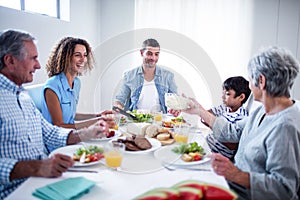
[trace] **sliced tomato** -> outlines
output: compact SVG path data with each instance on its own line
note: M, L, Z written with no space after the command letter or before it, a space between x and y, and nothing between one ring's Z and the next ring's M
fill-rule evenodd
M95 153L94 156L95 156L97 160L99 160L105 157L104 156L104 155L100 153Z

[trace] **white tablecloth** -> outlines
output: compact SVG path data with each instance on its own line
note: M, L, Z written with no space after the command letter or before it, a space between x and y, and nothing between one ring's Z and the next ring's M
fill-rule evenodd
M145 154L140 154L136 155L130 154L125 154L122 166L120 171L113 171L107 168L101 163L94 165L74 169L80 169L95 170L99 173L68 172L64 173L62 177L56 178L45 178L31 177L9 196L8 195L7 200L32 199L38 199L31 194L38 188L57 181L72 177L82 176L96 182L96 186L92 188L88 194L84 195L81 199L113 199L131 199L153 188L160 187L169 187L183 180L193 179L220 185L229 188L224 178L215 174L213 171L194 171L182 169L178 169L174 171L169 171L164 168L158 160L154 157L153 152ZM205 144L203 133L196 133L192 138L205 146ZM199 168L203 168L210 169L210 161L199 165Z

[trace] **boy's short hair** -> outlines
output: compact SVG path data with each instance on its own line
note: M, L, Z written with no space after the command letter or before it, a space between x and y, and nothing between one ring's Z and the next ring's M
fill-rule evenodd
M247 81L244 77L240 76L234 76L236 77L231 77L227 79L223 82L223 89L228 90L232 89L233 90L236 92L235 97L236 97L244 93L245 94L245 98L242 102L243 105L247 100L250 95L251 91L249 87L249 81Z

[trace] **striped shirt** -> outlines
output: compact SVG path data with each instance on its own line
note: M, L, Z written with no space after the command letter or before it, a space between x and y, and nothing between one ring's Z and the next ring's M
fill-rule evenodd
M231 122L233 123L242 119L246 116L248 116L248 111L244 108L241 106L238 110L234 112L230 112L231 109L230 108L223 105L219 105L221 106L211 108L211 110L216 117L222 116L227 119L227 121Z
M0 175L1 182L0 185L0 200L5 197L18 187L18 186L27 179L18 179L11 181L9 180L10 174L16 163L23 160L38 160L47 158L48 154L48 147L56 148L65 146L69 130L56 127L47 122L42 116L38 109L35 107L34 103L22 86L18 86L0 73Z
M242 119L247 116L248 116L248 112L245 108L241 107L235 112L230 112L230 108L223 105L219 105L221 106L211 108L211 110L216 117L220 117L221 116L225 118L228 121L232 123L234 123ZM210 148L212 152L216 153L220 153L226 157L232 160L236 152L236 150L231 150L224 145L223 146L222 142L215 139L212 134L209 134L206 138L207 143Z

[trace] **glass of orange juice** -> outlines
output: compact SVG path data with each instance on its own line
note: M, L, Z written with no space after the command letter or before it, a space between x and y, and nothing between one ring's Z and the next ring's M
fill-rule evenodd
M181 124L176 126L175 125L174 130L175 135L174 137L175 141L179 143L181 142L182 143L188 143L189 134L190 128L187 126Z
M125 150L125 144L116 142L110 142L112 143L108 143L105 147L105 151L104 154L106 165L109 169L116 170L117 170L117 168L121 166L123 154Z
M151 112L151 113L153 116L153 123L158 125L161 126L162 124L163 119L163 115L161 111L154 111L156 112Z

